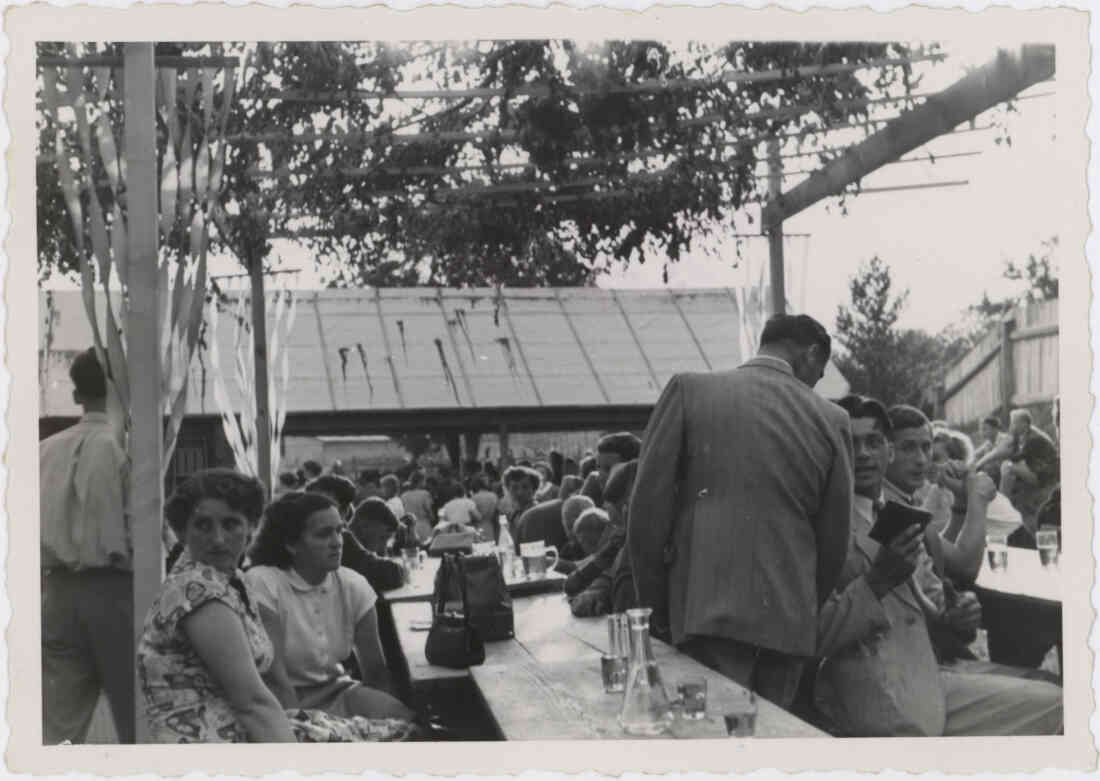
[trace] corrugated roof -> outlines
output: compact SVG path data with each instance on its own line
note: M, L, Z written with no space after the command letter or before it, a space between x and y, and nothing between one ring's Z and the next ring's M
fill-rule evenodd
M730 369L743 362L743 322L735 291L729 288L619 291L593 288L509 289L498 296L494 289L405 289L294 291L297 312L289 339L288 412L397 409L652 404L669 378L679 372ZM50 293L54 315L50 353L41 411L43 415L77 414L66 369L73 353L87 347L91 340L78 291ZM233 403L237 404L233 315L223 311L216 330L222 371ZM202 356L208 368L204 391L199 361L192 366L189 413L217 413L209 372L210 354ZM818 390L833 398L847 391L847 384L831 364ZM40 352L46 344L48 307L45 293L40 293Z

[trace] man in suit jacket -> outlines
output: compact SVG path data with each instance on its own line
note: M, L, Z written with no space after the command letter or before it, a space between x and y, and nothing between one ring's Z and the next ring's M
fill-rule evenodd
M808 316L775 315L765 324L758 357L729 372L677 375L670 380L651 415L643 443L629 511L628 546L639 604L653 608L652 627L698 660L784 707L792 701L805 658L815 654L818 607L831 592L846 557L852 490L850 431L846 414L811 391L823 375L832 344L825 328Z
M850 548L837 589L822 608L819 626L819 650L824 659L814 680L817 707L840 733L851 736L906 736L1055 734L1062 729L1062 697L1060 688L1049 683L1004 675L960 673L939 668L928 628L934 623L956 626L959 615L969 609L961 604L942 615L924 598L914 576L921 547L921 529L914 524L883 547L869 537L883 493L883 477L893 457L890 419L880 402L850 395L839 403L851 413L855 463L855 485ZM975 483L990 480L982 473L969 478L976 496L980 491Z

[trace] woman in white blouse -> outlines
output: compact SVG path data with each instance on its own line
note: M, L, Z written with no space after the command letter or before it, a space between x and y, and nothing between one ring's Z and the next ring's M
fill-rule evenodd
M283 495L266 508L263 524L249 555L254 566L244 574L260 603L260 615L286 671L286 685L299 707L320 709L341 716L413 718L412 712L388 692L391 687L378 632L377 595L362 575L341 565L343 522L337 508L327 497L319 494L295 492ZM355 681L347 672L342 663L355 651L364 682Z

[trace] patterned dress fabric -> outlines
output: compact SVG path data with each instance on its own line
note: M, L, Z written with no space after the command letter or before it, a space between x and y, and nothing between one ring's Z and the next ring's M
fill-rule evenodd
M210 601L221 601L240 617L254 662L261 675L269 670L274 658L273 646L258 615L258 603L238 571L231 576L184 556L177 562L147 614L137 653L137 665L153 742L164 743L247 742L248 736L234 714L222 688L211 676L181 627L182 620ZM350 742L399 740L411 736L414 727L408 722L396 719L339 718L316 710L292 709L286 712L298 742Z

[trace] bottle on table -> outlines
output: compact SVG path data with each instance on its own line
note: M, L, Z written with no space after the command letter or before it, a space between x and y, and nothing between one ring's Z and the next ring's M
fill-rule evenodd
M509 530L507 516L502 513L499 517L500 532L498 539L497 548L503 574L507 580L513 576L513 565L515 549L515 545Z

